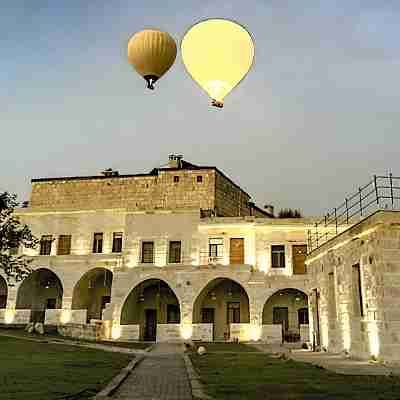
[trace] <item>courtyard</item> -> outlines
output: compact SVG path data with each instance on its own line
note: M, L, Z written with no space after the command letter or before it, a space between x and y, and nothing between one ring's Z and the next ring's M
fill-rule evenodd
M14 400L27 399L33 400L80 399L90 399L107 384L120 370L126 366L133 357L131 354L123 354L60 344L45 343L47 341L32 341L25 337L17 338L0 336L1 359L0 368L0 399Z
M256 351L252 346L241 345L235 350L235 344L213 344L207 347L209 354L202 356L191 354L191 359L203 383L207 394L218 400L232 399L237 400L259 400L263 399L274 400L300 399L311 400L333 399L394 400L400 399L400 376L364 375L347 375L335 373L315 365L284 358L278 358L271 355Z

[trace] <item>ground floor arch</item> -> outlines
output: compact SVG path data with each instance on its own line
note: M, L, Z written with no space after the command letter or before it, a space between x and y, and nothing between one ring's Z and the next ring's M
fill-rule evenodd
M0 275L0 309L6 308L7 306L8 287L6 280Z
M87 323L89 323L91 319L95 319L102 320L102 313L108 302L109 304L111 297L111 292L113 277L113 275L111 271L105 268L94 268L85 273L76 284L73 290L72 303L71 309L76 310L87 310Z
M181 318L180 304L176 295L169 285L163 280L154 278L145 280L132 289L125 301L122 307L121 314L121 325L139 325L139 336L140 340L155 341L157 336L157 324L180 324Z
M23 280L18 289L16 305L16 309L30 309L31 311L30 322L44 322L46 309L57 309L62 307L63 289L62 283L56 274L52 271L46 268L39 268L31 273Z
M237 282L228 278L216 278L208 283L202 290L195 300L193 308L193 323L213 323L213 340L226 340L230 338L230 325L236 323L250 323L249 299L245 289Z
M288 288L279 290L269 297L264 306L262 317L262 322L264 325L275 324L282 324L282 330L283 340L289 342L300 340L300 329L302 325L308 325L308 297L304 292L298 289Z

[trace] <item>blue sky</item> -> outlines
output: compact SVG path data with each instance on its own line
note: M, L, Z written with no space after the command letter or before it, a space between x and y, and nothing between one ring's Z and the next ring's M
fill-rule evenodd
M308 215L317 215L341 202L345 195L367 181L373 173L400 172L398 152L400 141L399 85L400 63L400 3L396 1L349 0L345 1L217 1L91 0L29 1L3 0L0 15L0 124L1 130L0 189L16 192L21 200L28 199L31 177L93 175L110 166L124 173L141 173L165 163L169 153L180 153L194 163L217 166L253 195L257 204L271 203L278 207L299 207ZM256 61L248 76L226 99L223 111L209 107L209 100L186 73L179 54L175 65L159 82L154 92L146 91L144 83L126 61L126 46L130 35L150 26L168 31L179 43L187 29L198 20L215 16L235 19L245 25L255 37Z

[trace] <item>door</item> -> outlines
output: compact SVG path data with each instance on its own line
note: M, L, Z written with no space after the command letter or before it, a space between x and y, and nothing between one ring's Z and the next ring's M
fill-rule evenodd
M226 338L229 339L230 337L230 324L235 323L240 323L240 302L228 302L227 305L227 325Z
M213 335L212 340L214 340L215 315L215 311L214 308L202 308L201 313L201 319L202 323L206 323L213 324Z
M307 246L305 245L294 245L292 249L293 253L293 274L305 274L306 272L306 267L305 262L307 254Z
M242 238L231 238L230 241L230 264L244 264L244 239Z
M155 309L146 309L145 312L145 321L144 340L147 341L156 341L156 337L157 317L157 310Z
M285 338L285 335L288 329L288 308L286 307L274 307L273 310L273 324L280 324L282 327L282 338Z

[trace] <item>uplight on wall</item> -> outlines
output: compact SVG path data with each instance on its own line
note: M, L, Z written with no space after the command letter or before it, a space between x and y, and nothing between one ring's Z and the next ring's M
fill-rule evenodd
M112 327L111 331L111 335L112 339L116 340L120 338L121 336L121 326L116 324L115 323Z
M5 322L6 324L10 324L14 321L16 310L14 309L7 309L5 312Z
M181 337L185 340L187 340L191 338L193 333L193 329L192 324L189 324L185 323L187 324L181 324L180 329Z
M261 337L262 329L261 325L251 324L250 329L250 340L255 341L259 341Z
M71 321L72 314L72 310L67 309L63 309L61 312L60 320L61 324L66 324Z

